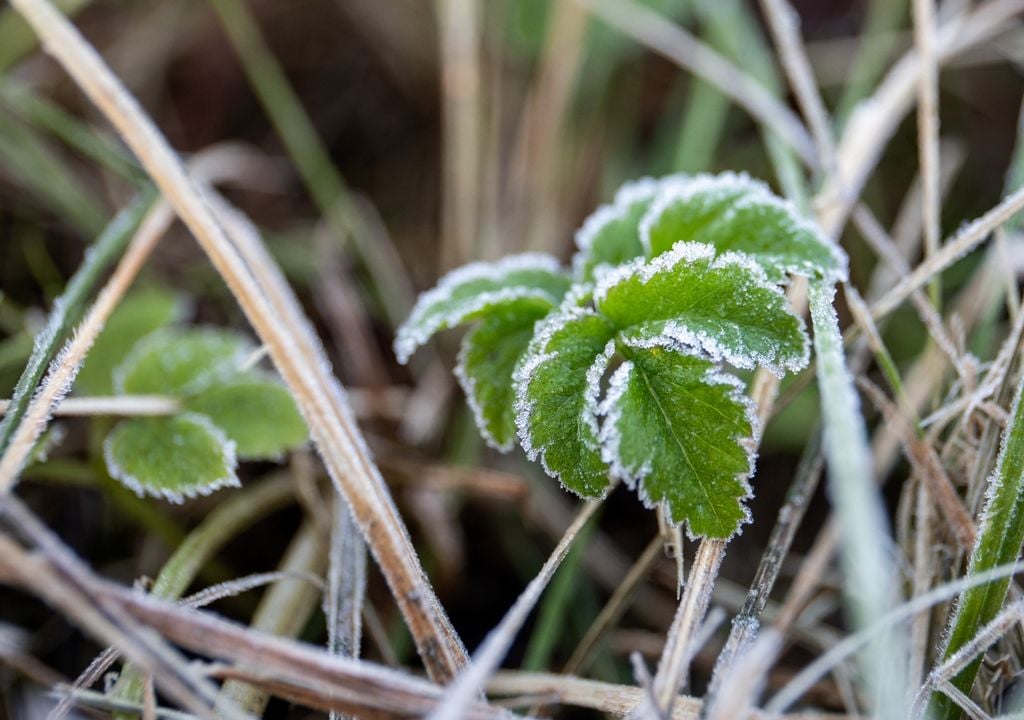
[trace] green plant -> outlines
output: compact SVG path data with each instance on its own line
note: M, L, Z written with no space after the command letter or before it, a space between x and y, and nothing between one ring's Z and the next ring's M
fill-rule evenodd
M486 441L505 452L518 440L527 454L570 490L585 498L602 497L617 478L636 488L646 506L663 506L672 523L685 523L691 536L728 538L749 518L745 507L758 433L757 421L741 380L722 366L744 369L763 367L779 375L806 366L809 342L801 319L792 312L779 286L794 274L830 283L846 276L846 260L841 250L760 182L738 173L643 179L623 186L612 203L596 211L578 231L571 275L553 257L526 253L494 263L475 263L453 271L422 297L396 336L395 353L402 363L435 333L469 321L479 323L464 338L455 371Z
M180 299L162 290L145 290L128 297L111 317L82 370L76 389L85 393L165 396L176 400L178 412L168 415L124 418L113 427L103 443L104 457L110 475L140 495L157 495L176 502L227 486L238 486L237 460L275 459L306 441L307 429L287 389L264 372L243 368L255 349L249 339L237 332L206 327L183 327L171 324L183 319L186 311Z

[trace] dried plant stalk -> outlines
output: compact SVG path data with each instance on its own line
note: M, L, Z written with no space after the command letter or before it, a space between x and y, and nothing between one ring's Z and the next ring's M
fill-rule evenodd
M335 485L345 496L396 599L430 676L440 681L449 681L466 661L465 654L416 556L410 539L391 498L361 438L338 381L326 371L326 362L313 362L304 350L314 341L306 321L295 327L287 307L275 307L215 218L207 204L156 127L99 56L66 19L45 0L16 0L14 5L38 33L45 46L122 135L185 224L189 227L230 289L255 330L268 349L272 361L296 399Z

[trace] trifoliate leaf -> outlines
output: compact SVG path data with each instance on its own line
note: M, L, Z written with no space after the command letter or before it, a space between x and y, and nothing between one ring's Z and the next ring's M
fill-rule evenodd
M237 455L242 459L278 459L286 451L300 446L307 441L308 431L291 395L283 385L274 380L254 375L247 375L221 383L217 383L186 401L186 408L207 417L235 443Z
M640 222L640 237L648 257L655 257L669 250L679 241L708 243L720 252L733 251L749 254L760 264L773 282L784 282L789 273L835 282L847 278L846 254L816 226L804 218L792 204L774 195L766 185L744 174L725 173L718 175L701 175L665 186Z
M219 488L240 485L235 473L236 463L234 444L208 418L191 412L169 417L139 418L121 421L108 436L104 444L104 454L109 474L140 495L158 496L180 504L186 498L209 494Z
M404 364L412 354L434 334L462 323L483 317L489 310L514 301L520 306L523 299L530 299L537 308L551 309L559 304L569 287L570 281L560 268L557 260L552 256L536 253L528 253L509 257L496 263L472 263L445 275L434 289L421 295L409 318L398 330L394 344L394 351L399 362Z
M486 315L480 324L464 336L456 370L456 374L471 406L479 430L490 445L504 452L512 448L516 435L513 380L513 373L531 341L535 323L549 313L547 309L539 307L530 300L496 308Z
M620 331L620 339L635 345L663 344L661 338L668 338L683 346L704 352L713 360L723 360L740 368L766 367L779 374L804 367L808 358L808 342L802 321L789 310L788 302L779 288L768 281L760 267L745 256L735 253L717 255L713 246L697 243L679 243L671 250L646 263L639 259L602 277L595 292L595 303L599 312Z
M546 472L561 481L565 487L584 497L590 498L602 496L610 486L608 471L599 451L597 414L602 378L614 351L613 328L602 318L590 310L569 306L550 316L538 325L535 337L515 373L517 431L524 449L532 461L539 457Z
M677 175L659 179L645 178L627 183L619 189L613 202L601 207L588 217L575 236L575 242L579 251L574 259L574 274L577 280L590 281L603 271L644 255L644 248L641 242L639 228L641 219L646 213L654 200L663 189L673 184L683 182L686 176Z
M187 395L199 392L236 371L242 362L253 350L251 343L243 336L237 333L213 328L166 328L152 333L139 341L114 373L114 386L119 393Z
M666 505L672 523L686 522L690 536L728 538L750 517L742 501L751 494L746 479L752 472L756 416L739 380L716 370L711 362L666 346L623 348L627 359L613 374L607 396L601 407L604 418L601 435L604 456L614 474L636 488L645 506Z
M115 309L98 336L76 378L73 390L85 395L109 395L113 393L113 374L116 367L125 357L139 339L162 327L180 321L187 313L187 305L181 297L167 290L156 288L147 288L130 293Z

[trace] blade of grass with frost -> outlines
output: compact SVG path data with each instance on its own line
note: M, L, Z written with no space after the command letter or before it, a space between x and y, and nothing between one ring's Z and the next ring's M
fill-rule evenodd
M842 563L844 571L844 587L856 628L866 628L878 621L897 604L896 573L890 552L891 541L883 506L875 487L866 430L852 379L844 359L842 338L833 304L834 288L812 281L809 296L824 424L824 447L828 468L830 499L840 521ZM878 717L900 720L906 717L906 685L901 678L906 669L908 641L902 628L894 628L892 632L872 642L860 656L860 666Z
M223 501L183 540L161 569L150 591L152 597L167 600L178 600L198 577L200 570L212 560L222 547L246 529L273 512L286 506L294 498L291 476L282 475L245 489ZM143 691L143 670L134 664L127 664L109 695L111 699L132 702L141 702Z
M1012 421L1004 433L995 471L989 481L976 544L971 554L968 571L971 576L1014 561L1019 557L1024 539L1024 508L1020 505L1024 488L1024 406L1021 402L1024 380L1023 374L1017 386L1010 416ZM1010 580L1005 578L966 591L959 597L950 625L943 657L948 659L973 638L977 631L997 615L1005 600ZM956 718L960 711L955 703L943 694L935 694L931 707L934 718ZM953 686L969 695L980 664L980 658L963 670L952 682Z
M11 402L0 426L0 454L5 450L12 434L23 416L33 393L64 336L75 321L78 310L86 305L93 288L119 255L131 237L135 229L156 198L156 191L150 186L135 201L116 216L87 251L84 260L69 281L62 296L56 300L43 329L37 334L31 356L14 390Z

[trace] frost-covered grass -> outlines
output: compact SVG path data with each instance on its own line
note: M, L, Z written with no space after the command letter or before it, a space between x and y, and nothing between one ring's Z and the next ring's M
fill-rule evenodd
M13 0L0 14L0 479L0 716L62 717L78 703L101 716L249 716L508 717L496 700L514 697L525 712L560 718L584 707L607 715L702 717L1004 717L1024 710L1020 591L1015 572L1024 538L1020 272L1024 237L1024 120L1019 55L1021 0L866 2L841 9L787 0L463 0L274 4L213 0L210 13L181 0L131 5L95 0L56 2L95 47L78 37L45 0Z

